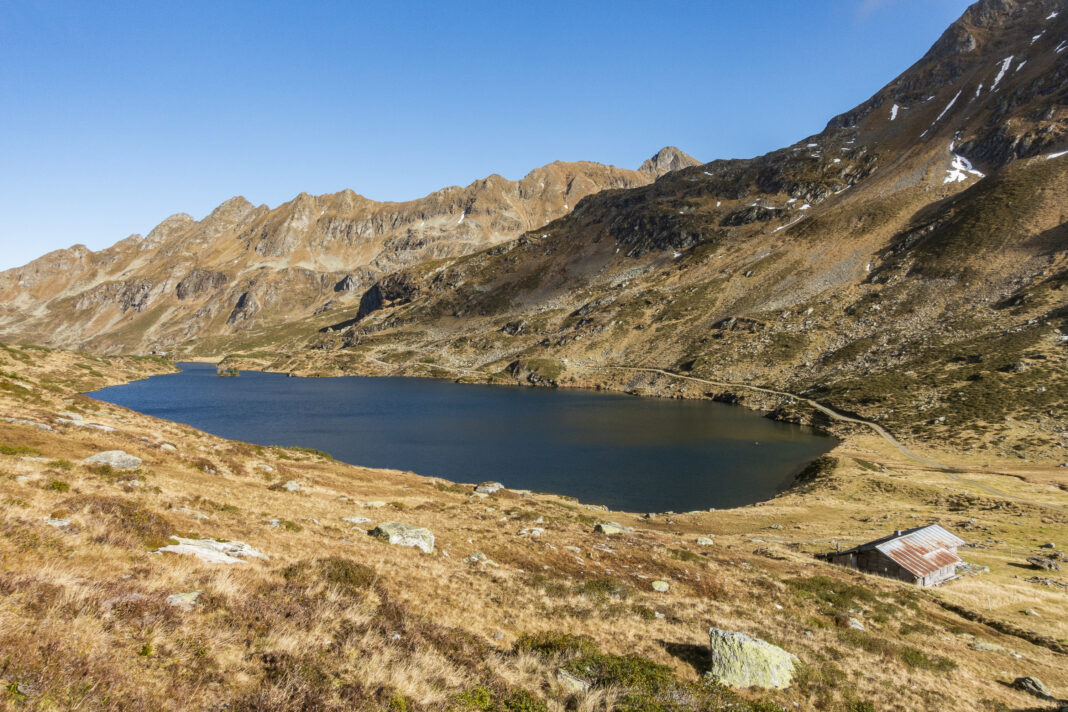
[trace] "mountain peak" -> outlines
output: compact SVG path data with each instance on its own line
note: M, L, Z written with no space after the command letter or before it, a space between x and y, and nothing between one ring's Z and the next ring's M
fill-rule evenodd
M702 163L674 146L666 146L640 165L639 171L659 177L667 173L692 166L700 165Z

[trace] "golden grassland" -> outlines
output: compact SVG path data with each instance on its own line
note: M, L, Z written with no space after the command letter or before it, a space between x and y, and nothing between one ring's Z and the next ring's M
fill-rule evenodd
M505 490L480 498L471 487L409 473L349 466L313 452L233 442L77 395L81 391L169 370L165 361L98 357L6 346L0 352L0 419L0 462L0 708L54 710L697 710L701 709L990 710L1041 708L1044 703L1007 686L1016 676L1035 675L1063 697L1068 691L1066 656L1053 650L1068 641L1065 590L1028 581L1035 575L1066 582L1061 573L1031 570L1024 560L1049 540L1065 546L1068 499L1064 469L974 457L952 474L914 464L877 437L853 433L832 452L814 479L762 504L737 509L650 516L606 511L558 496ZM937 520L976 546L963 550L965 559L991 570L929 591L831 566L811 555ZM783 692L731 691L703 682L709 624L754 635L794 652L804 664L796 684ZM246 542L270 558L232 566L207 564L189 556L152 553L173 535ZM383 520L431 528L437 539L434 554L387 545L366 531ZM143 459L140 469L122 472L81 463L90 454L117 448ZM634 529L612 537L593 532L594 523L611 519ZM200 592L190 608L167 602L171 594ZM592 684L585 692L567 686L561 668ZM835 625L842 613L862 621L864 632ZM942 602L992 620L994 628L947 609ZM669 581L668 593L654 592L653 580ZM698 546L698 535L714 535L714 546ZM279 486L292 480L301 486L293 493Z

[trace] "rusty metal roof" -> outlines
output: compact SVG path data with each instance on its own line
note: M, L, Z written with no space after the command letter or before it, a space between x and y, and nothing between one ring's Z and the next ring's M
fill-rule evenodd
M958 563L962 560L955 553L955 549L966 542L938 525L930 525L902 532L859 548L875 548L916 576L922 577L932 573L943 567Z

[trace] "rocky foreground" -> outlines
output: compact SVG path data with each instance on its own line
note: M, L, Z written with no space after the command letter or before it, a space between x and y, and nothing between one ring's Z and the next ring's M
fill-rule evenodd
M878 437L857 433L808 469L795 487L768 503L726 511L639 514L607 511L559 496L513 491L498 483L458 484L409 473L352 467L315 452L234 442L88 399L77 392L171 370L163 360L105 358L23 347L0 348L0 705L11 709L156 710L682 710L733 709L966 710L1055 709L1068 692L1063 537L1068 516L1067 470L992 460L957 461L953 473L909 461ZM963 577L931 591L830 566L812 555L936 520L972 543L961 552L973 566Z

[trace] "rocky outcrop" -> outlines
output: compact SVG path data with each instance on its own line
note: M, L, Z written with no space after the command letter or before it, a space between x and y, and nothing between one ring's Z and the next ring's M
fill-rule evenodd
M433 553L435 540L433 534L429 529L396 522L383 522L376 526L369 534L372 536L384 539L391 545L402 546L417 548L424 553Z
M107 466L119 470L133 470L138 468L142 465L142 460L121 450L115 450L101 452L91 456L83 461L85 465L96 466Z
M739 688L757 687L767 689L785 689L791 685L799 661L796 656L774 645L738 632L727 631L713 627L709 629L710 643L710 668L707 675L715 681L727 686Z
M229 277L225 273L199 269L194 269L181 280L176 286L176 295L179 300L186 300L225 287L229 281Z

